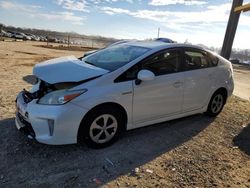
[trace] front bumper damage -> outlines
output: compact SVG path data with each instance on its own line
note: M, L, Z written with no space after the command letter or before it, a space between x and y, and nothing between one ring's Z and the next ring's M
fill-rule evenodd
M79 126L83 117L87 112L88 110L77 105L73 103L69 102L63 105L46 105L38 104L36 99L28 100L24 90L18 94L16 101L16 115L15 122L17 129L26 134L30 138L32 138L41 143L53 145L70 144L77 143L77 137Z
M30 123L24 119L24 117L19 113L17 113L16 116L16 125L18 129L19 130L29 137L30 138L34 139L36 136L34 131Z
M27 106L28 102L30 102L26 95L25 96L25 91L23 91L19 93L16 99L16 114L15 123L18 130L19 130L28 136L28 138L35 138L35 133L28 118Z

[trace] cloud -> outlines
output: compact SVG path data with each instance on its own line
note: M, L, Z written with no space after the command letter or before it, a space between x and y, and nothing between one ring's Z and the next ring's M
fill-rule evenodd
M190 5L203 5L208 3L208 2L200 0L152 0L149 4L149 5L158 6L173 5L177 4Z
M133 13L126 9L119 8L105 7L101 7L101 10L105 12L105 13L110 15L121 14L127 14L133 16Z
M100 8L104 13L115 16L116 15L127 15L136 18L144 19L153 21L152 28L156 25L161 28L161 36L166 36L180 42L184 42L188 38L193 44L202 43L211 46L219 46L222 44L225 31L228 20L231 7L231 3L226 3L221 5L213 6L206 6L203 11L173 11L149 10L145 9L141 10L133 11L127 9L107 7ZM250 16L247 16L247 14L242 14L240 18L238 29L243 28L247 31L249 31ZM237 42L237 46L241 46L239 42ZM245 46L246 46L246 42L241 44Z
M200 11L177 11L175 10L171 11L151 10L145 9L141 10L133 11L126 9L107 7L103 7L101 10L106 13L113 16L123 14L133 17L153 21L152 28L156 26L161 27L161 36L169 37L180 42L184 42L188 38L193 44L203 43L209 46L216 46L218 47L222 45L223 40L227 23L229 18L229 14L231 9L232 3L226 3L215 6L207 5ZM243 36L247 36L247 33L249 33L250 25L249 27L250 20L250 16L245 13L240 16L240 19L235 41L235 45L247 48L247 42ZM156 34L156 28L155 30L155 36Z
M74 15L74 13L70 12L56 12L52 13L41 13L34 15L36 16L50 20L62 20L67 21L75 25L83 25L83 21L85 20L85 17L82 17Z
M61 20L69 22L72 24L77 25L83 25L83 22L86 18L82 16L78 16L71 12L53 12L45 13L40 11L41 6L31 5L14 3L9 1L4 1L0 2L0 7L4 9L11 10L15 10L24 13L28 14L29 16L47 19L48 20L56 20L61 21Z
M135 1L133 0L89 0L89 2L91 2L95 4L108 3L123 2L121 1L125 2L132 3Z
M87 5L87 2L84 0L57 0L57 4L62 6L64 9L76 11L89 12Z
M151 20L160 23L173 29L192 28L196 27L196 29L200 28L204 28L204 26L219 26L227 23L231 6L230 2L225 4L223 4L216 6L207 6L205 10L201 11L191 11L187 12L181 11L168 11L152 10L148 10L144 9L144 10L131 11L127 9L107 7L101 7L101 10L105 13L110 15L123 14L138 18ZM247 26L250 22L250 16L242 16L243 21L241 23Z
M38 11L36 10L42 8L41 6L35 5L27 5L14 3L10 1L1 1L0 4L0 8L6 9L10 10L8 9L12 9L26 12L33 12Z
M98 5L106 3L112 4L113 3L125 1L124 2L132 3L135 1L133 0L56 0L57 4L61 6L63 6L61 7L68 10L75 11L90 12L91 5Z

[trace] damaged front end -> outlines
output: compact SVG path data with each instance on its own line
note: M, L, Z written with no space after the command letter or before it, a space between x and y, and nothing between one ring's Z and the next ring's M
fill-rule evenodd
M33 85L30 91L24 90L19 93L16 99L16 118L15 120L17 128L27 134L29 138L33 138L42 143L54 144L57 143L75 143L75 136L70 136L66 139L59 136L59 132L65 131L59 127L62 126L69 125L71 121L68 117L79 116L78 119L82 116L83 112L82 108L70 101L76 98L87 91L84 83L95 79L109 72L109 71L86 63L73 56L69 56L67 57L57 58L36 64L33 69L33 75L24 76L23 80Z
M27 111L27 106L31 99L26 95L27 93L24 89L23 91L19 93L16 99L16 119L15 117L16 126L18 129L19 130L25 134L30 138L35 138L35 136L36 136L29 119L29 114Z
M29 120L29 115L27 111L27 105L31 100L27 97L25 89L24 91L20 92L17 97L16 100L16 120L15 118L17 128L22 132L28 136L30 138L35 138L35 133L33 129Z
M62 105L83 93L87 91L86 89L78 90L71 89L81 84L97 78L98 77L94 77L83 81L77 82L66 82L51 84L37 78L37 82L31 82L34 84L31 90L29 91L25 90L25 89L19 93L16 99L16 125L18 129L19 130L24 133L29 137L27 138L35 138L36 136L35 132L32 127L29 115L28 108L29 102L30 104L33 100L37 100L35 102L39 104L54 105ZM50 134L52 137L53 131L54 130L50 130ZM26 76L24 79L27 83L32 83L27 81ZM35 76L31 77L35 78Z
M23 92L26 98L27 103L35 99L39 99L46 95L47 94L54 91L61 90L70 89L83 83L91 80L95 78L92 78L90 79L78 82L64 82L60 83L50 84L42 80L39 80L39 78L36 84L35 84L31 90L32 91L28 91L24 89ZM26 81L25 78L24 80ZM29 81L28 83L30 83Z

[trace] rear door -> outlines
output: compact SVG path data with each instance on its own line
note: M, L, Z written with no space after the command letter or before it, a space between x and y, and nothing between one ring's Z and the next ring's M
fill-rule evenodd
M208 98L211 94L211 90L212 84L214 77L213 73L215 70L214 66L211 66L211 63L208 55L207 52L201 50L189 48L185 48L183 52L184 57L183 62L184 70L184 95L183 108L183 112L195 110L203 107L206 103L208 99Z

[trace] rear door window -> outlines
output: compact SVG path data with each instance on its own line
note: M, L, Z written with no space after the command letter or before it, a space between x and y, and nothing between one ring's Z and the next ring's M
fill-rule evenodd
M208 59L205 53L197 51L187 50L184 52L184 56L185 68L187 70L192 70L205 68L210 67L210 64Z

